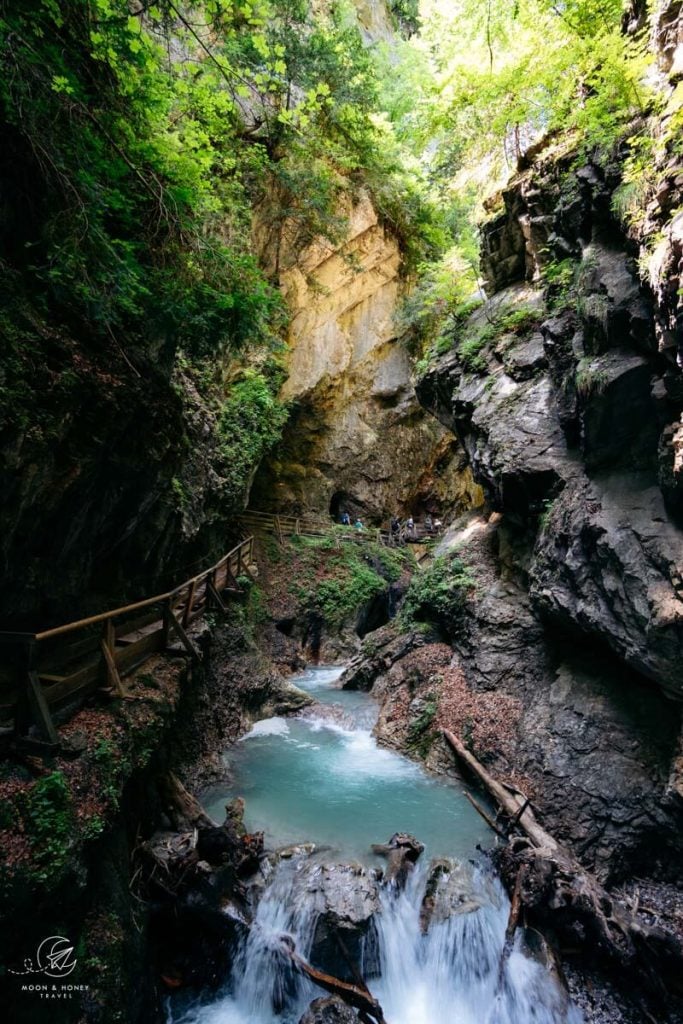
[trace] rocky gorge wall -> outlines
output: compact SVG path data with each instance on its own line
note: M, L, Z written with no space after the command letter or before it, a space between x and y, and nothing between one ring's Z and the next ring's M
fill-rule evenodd
M411 359L399 336L396 325L397 307L408 285L401 275L401 254L398 241L380 224L368 195L363 195L349 207L349 225L345 242L336 248L314 243L281 276L281 288L292 314L286 365L288 375L281 397L291 405L291 415L281 443L256 478L251 498L253 507L292 512L338 512L341 507L375 520L423 504L473 504L481 497L467 470L458 447L448 432L419 406L413 388Z
M608 163L578 155L569 143L555 138L538 147L490 206L482 231L482 269L489 298L454 339L451 351L437 358L415 385L419 400L458 440L486 497L486 509L457 521L439 548L445 557L458 555L472 577L460 624L448 634L451 656L419 632L410 640L389 630L376 638L349 675L350 685L375 686L384 706L378 730L385 741L424 757L437 770L452 770L452 761L439 738L439 727L454 729L490 767L531 794L547 828L577 852L584 863L612 884L640 875L675 876L683 816L680 731L683 684L683 534L680 503L681 463L677 440L683 407L683 374L678 364L681 255L677 208L681 198L680 158L665 144L657 156L659 180L637 225L619 215L624 152ZM667 40L662 68L674 76L667 87L673 96L678 76L673 55L680 32L680 5L667 5L655 20L655 38Z

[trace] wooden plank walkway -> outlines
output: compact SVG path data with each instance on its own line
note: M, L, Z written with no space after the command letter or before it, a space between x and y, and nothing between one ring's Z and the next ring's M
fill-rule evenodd
M269 513L248 509L241 515L241 520L245 527L254 532L267 532L276 535L280 541L289 536L327 537L331 535L339 542L375 542L391 547L402 546L407 543L416 543L433 538L437 534L428 532L422 524L416 523L411 532L403 524L398 533L394 534L388 529L373 527L358 530L351 526L333 530L333 525L328 518L305 516L300 517Z
M211 607L226 612L225 598L230 594L242 593L238 581L241 576L251 576L254 538L250 535L211 567L172 590L144 600L36 633L0 632L0 645L3 655L0 676L0 721L14 724L14 735L25 736L33 724L47 743L57 743L51 712L77 702L101 687L120 697L127 696L124 678L155 654L168 648L172 637L176 638L194 659L199 655L187 631L188 627Z

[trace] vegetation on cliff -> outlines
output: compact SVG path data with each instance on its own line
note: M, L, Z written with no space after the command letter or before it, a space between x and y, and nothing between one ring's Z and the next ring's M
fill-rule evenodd
M510 176L525 169L528 149L551 140L578 163L588 157L606 165L617 160L622 166L624 188L617 200L627 217L641 216L652 181L653 152L666 140L653 141L652 119L664 109L668 97L656 88L648 22L637 4L625 12L622 0L575 0L559 5L546 0L522 0L516 4L495 1L484 5L468 0L457 7L426 1L419 35L400 45L401 61L387 59L383 69L384 101L398 137L429 178L432 200L441 204L450 234L450 246L439 259L422 265L417 287L403 310L403 325L423 340L422 352L430 346L448 347L452 324L479 289L478 225L497 210L496 193ZM679 128L676 114L667 134Z
M316 238L336 246L345 233L340 200L368 190L382 219L401 237L408 262L437 244L420 180L406 168L391 125L379 115L379 77L348 4L334 2L315 14L307 0L220 1L129 5L121 0L32 0L0 6L0 116L4 140L0 184L9 201L0 212L3 266L0 305L2 483L14 529L1 544L9 584L17 587L11 611L46 618L77 599L78 584L93 584L89 608L103 588L121 598L133 578L157 585L182 564L222 550L229 517L244 506L254 469L278 436L287 414L277 403L286 312L277 286L278 272ZM71 579L56 576L54 567L80 550L90 552ZM36 530L48 507L51 516L43 545L33 544ZM39 476L23 474L23 466L43 466ZM139 447L126 444L130 437L146 439ZM138 523L140 504L151 512Z

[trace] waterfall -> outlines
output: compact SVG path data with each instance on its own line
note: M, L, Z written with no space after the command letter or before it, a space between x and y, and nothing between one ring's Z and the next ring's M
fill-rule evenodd
M391 1024L580 1024L581 1016L567 1001L566 995L544 966L522 950L519 933L501 976L501 965L509 907L507 898L499 882L479 871L473 873L473 890L479 906L467 901L464 908L432 922L424 935L420 926L420 912L425 890L425 874L416 870L403 891L398 892L388 887L381 892L382 911L377 917L379 976L370 985ZM438 884L441 889L449 883L446 875Z
M413 871L403 891L383 886L378 913L365 948L361 967L370 988L383 1007L388 1024L580 1024L582 1018L546 966L525 951L519 934L502 973L501 964L509 904L500 884L482 870L468 871L454 862L437 884L430 926L422 933L421 911L429 876L427 864ZM296 1024L311 1000L324 993L294 971L281 951L283 936L289 936L302 956L310 957L317 913L310 882L320 865L313 859L295 859L279 863L259 902L252 927L235 958L232 974L223 992L189 1006L174 1002L169 1013L169 1024ZM467 880L466 891L453 903L453 878Z

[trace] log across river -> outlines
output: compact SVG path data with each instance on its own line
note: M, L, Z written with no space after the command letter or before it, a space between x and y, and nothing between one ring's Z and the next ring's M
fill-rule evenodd
M492 844L493 836L462 794L462 786L429 775L410 760L378 746L371 732L377 708L369 695L339 690L340 669L316 668L292 680L320 702L297 718L274 718L260 722L226 754L234 785L205 794L206 809L220 819L226 801L239 794L246 800L245 823L250 830L263 829L269 849L312 842L317 847L276 862L254 912L254 922L236 955L222 991L191 1001L182 996L169 1001L169 1022L176 1024L296 1024L312 999L325 994L282 956L283 940L315 964L323 878L329 878L332 864L359 865L347 873L349 889L376 886L376 908L354 965L383 1009L387 1024L581 1024L581 1014L572 1006L543 958L533 953L520 929L511 951L504 952L510 903L477 847ZM377 869L387 866L370 848L398 831L413 833L426 847L404 886L376 884ZM358 906L359 892L349 891L349 906Z

